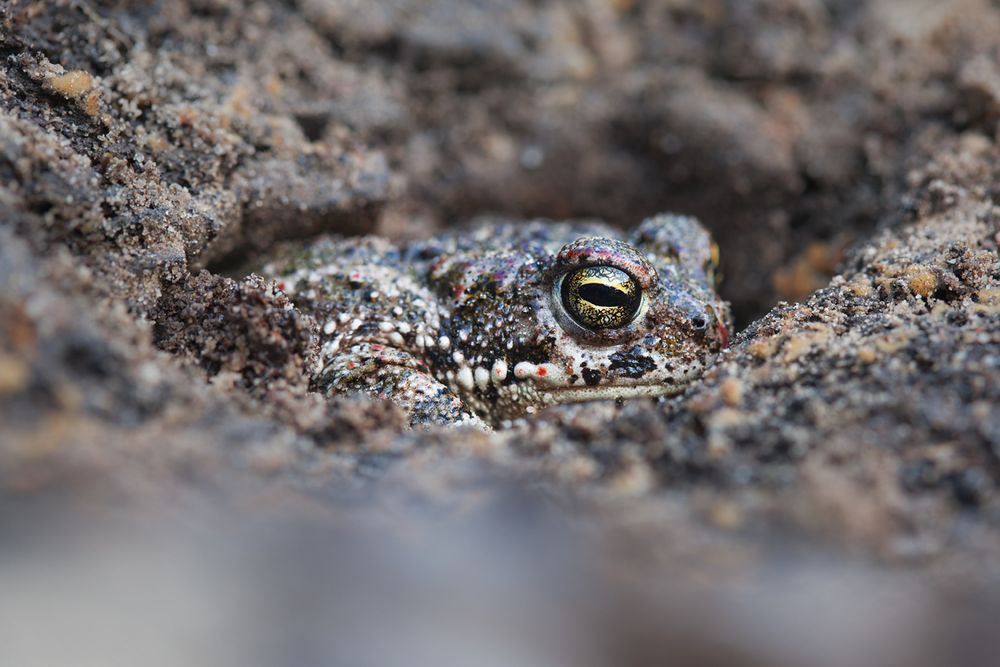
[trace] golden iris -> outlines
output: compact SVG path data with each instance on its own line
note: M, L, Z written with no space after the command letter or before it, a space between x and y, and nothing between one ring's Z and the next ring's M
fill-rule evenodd
M565 276L561 288L561 300L566 312L580 325L596 330L620 328L630 323L638 310L641 300L641 289L635 280L622 270L608 266L592 266L579 269Z

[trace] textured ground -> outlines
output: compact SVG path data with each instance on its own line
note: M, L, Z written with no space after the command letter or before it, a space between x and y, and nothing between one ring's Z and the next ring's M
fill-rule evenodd
M468 605L488 599L519 609L521 588L544 597L532 609L566 608L557 570L579 597L572 619L593 629L566 654L637 664L667 651L697 664L931 664L981 655L1000 597L1000 7L986 0L714 0L544 0L308 0L244 3L203 0L155 2L0 2L0 516L0 542L41 543L52 527L103 516L121 504L167 513L157 539L188 544L212 582L238 548L274 545L250 529L275 518L296 523L269 560L245 564L236 591L289 570L311 582L352 578L355 560L296 560L334 550L344 523L435 543L441 554L378 562L375 572L406 570L398 589L434 581L433 596L462 582ZM314 353L313 323L249 273L275 243L330 231L419 237L473 215L596 217L624 226L663 209L698 214L722 244L726 290L744 331L705 381L677 400L555 409L493 435L452 431L403 432L401 414L390 406L352 398L328 403L309 393L301 371ZM308 642L306 631L267 644L284 664L344 664ZM0 617L32 621L31 606L15 595L0 603ZM204 550L203 530L228 534L230 551ZM198 577L182 569L177 590L201 591ZM315 608L279 595L304 622ZM5 583L33 581L9 560ZM586 564L560 557L590 551Z

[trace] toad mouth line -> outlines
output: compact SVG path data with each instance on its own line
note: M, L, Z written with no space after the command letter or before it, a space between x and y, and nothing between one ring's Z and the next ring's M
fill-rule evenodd
M548 389L544 393L549 394L559 402L581 402L591 400L614 399L620 398L625 399L647 397L658 397L678 394L686 388L687 384L682 382L674 385L662 383L626 386L601 386L578 388Z

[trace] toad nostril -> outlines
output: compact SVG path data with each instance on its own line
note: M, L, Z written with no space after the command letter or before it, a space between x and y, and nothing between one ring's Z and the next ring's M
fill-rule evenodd
M700 315L693 317L691 321L694 328L701 330L707 328L707 319L703 316Z

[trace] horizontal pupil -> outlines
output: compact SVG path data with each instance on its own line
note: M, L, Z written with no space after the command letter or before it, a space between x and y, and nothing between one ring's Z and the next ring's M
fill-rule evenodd
M626 293L618 289L597 283L590 283L579 286L578 290L578 296L596 306L605 307L623 307L629 304L630 298Z

